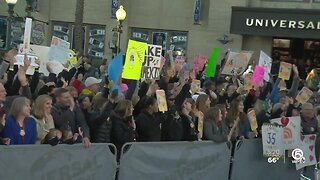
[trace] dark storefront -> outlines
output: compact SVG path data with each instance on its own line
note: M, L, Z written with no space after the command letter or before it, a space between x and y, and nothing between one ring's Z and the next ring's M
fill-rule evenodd
M232 14L230 30L231 33L236 34L255 36L267 36L272 37L273 43L269 45L272 46L272 52L274 60L288 61L294 63L302 65L313 64L309 66L320 67L320 10L302 9L287 9L265 8L232 7Z

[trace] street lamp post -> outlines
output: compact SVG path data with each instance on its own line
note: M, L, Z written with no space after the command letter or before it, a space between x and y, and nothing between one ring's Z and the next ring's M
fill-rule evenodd
M14 10L13 10L15 5L17 2L17 0L6 0L6 2L8 6L8 12L9 16L8 17L8 21L7 26L8 24L7 32L7 36L6 45L8 49L10 49L11 43L11 25L14 18Z
M116 12L116 17L118 21L118 26L117 30L118 34L117 49L117 54L119 53L120 47L120 36L122 32L122 22L125 20L126 16L126 11L124 10L122 4Z

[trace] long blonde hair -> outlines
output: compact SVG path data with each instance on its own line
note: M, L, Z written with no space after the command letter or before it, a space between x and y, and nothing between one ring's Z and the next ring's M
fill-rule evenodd
M40 97L39 95L35 101L33 108L33 113L32 113L36 118L43 119L46 115L44 111L44 108L43 107L46 101L51 100L53 100L51 99L53 98L48 95L40 95Z

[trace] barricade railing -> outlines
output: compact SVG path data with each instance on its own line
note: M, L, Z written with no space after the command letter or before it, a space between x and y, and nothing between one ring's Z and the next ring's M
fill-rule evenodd
M262 139L254 139L250 140L238 141L235 149L233 163L231 171L231 180L255 179L256 176L260 180L278 180L299 179L301 178L301 174L303 170L296 170L295 166L292 162L292 158L285 157L285 159L281 158L275 163L269 163L266 157L263 157ZM305 169L304 172L307 177L314 179L315 170L315 166L310 166Z
M0 161L1 179L19 180L23 179L38 180L59 180L82 179L90 180L93 179L115 179L117 163L116 160L116 150L114 144L92 144L91 148L85 149L82 144L77 145L56 145L58 146L41 145L0 146Z
M122 148L122 152L120 160L119 180L128 180L126 179L135 180L170 180L199 179L203 180L210 179L220 179L218 180L228 179L230 160L230 151L225 143L218 144L213 142L160 142L154 143L150 142L148 143L128 143Z
M172 180L196 180L217 179L221 180L228 179L234 180L251 179L267 180L272 179L277 180L300 179L317 179L317 171L313 165L303 170L303 175L301 175L302 170L296 171L295 167L290 158L286 158L286 163L281 159L276 163L268 163L267 158L262 156L262 144L261 139L255 139L253 140L246 140L237 142L233 156L229 147L226 143L215 143L210 141L194 142L168 142L128 143L123 146L120 156L120 165L118 166L116 159L117 148L112 144L92 144L91 148L85 149L82 144L74 145L60 145L56 146L44 145L0 146L0 161L1 179L20 180L20 179L45 180L61 180L84 179L88 180L115 179L118 171L118 180Z

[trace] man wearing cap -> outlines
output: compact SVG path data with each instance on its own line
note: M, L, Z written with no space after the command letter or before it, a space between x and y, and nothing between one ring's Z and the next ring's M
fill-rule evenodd
M90 94L94 95L98 93L100 90L100 84L102 80L101 79L97 79L94 77L88 77L85 81L85 83L84 83L86 87L87 88L83 89L82 93L85 94Z

